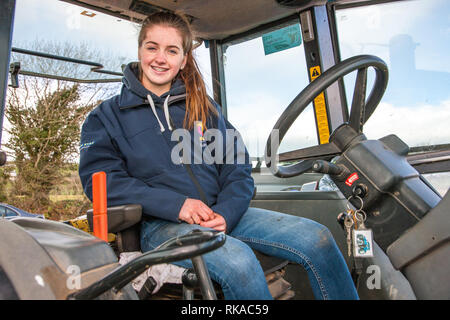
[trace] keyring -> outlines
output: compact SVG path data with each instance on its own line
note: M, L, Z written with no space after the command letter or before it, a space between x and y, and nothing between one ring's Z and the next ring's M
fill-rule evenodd
M350 199L354 198L359 199L361 203L361 207L355 211L362 211L363 205L363 201L361 197L352 195L347 199L347 207L350 211L351 209L349 205L350 201Z
M360 209L355 212L355 216L356 220L361 221L359 222L364 222L367 218L367 214L362 210ZM362 218L357 218L360 216Z

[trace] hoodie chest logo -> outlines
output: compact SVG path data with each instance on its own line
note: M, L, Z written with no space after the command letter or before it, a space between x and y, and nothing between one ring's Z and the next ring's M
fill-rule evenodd
M195 121L194 124L195 130L196 130L199 137L199 142L201 143L202 147L206 147L206 141L204 137L204 132L203 123L200 121Z

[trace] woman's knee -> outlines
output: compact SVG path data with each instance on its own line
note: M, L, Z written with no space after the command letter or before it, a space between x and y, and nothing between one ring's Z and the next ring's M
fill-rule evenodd
M335 242L334 238L332 234L329 229L326 226L319 224L318 225L314 231L314 235L316 238L316 247L320 247L327 248L334 246Z
M324 225L316 221L301 217L294 216L290 216L284 223L285 227L280 226L280 230L285 230L288 238L295 239L301 247L310 247L313 249L321 249L319 248L328 249L334 247L335 243L334 237L328 228Z
M233 270L237 272L241 272L245 273L247 269L248 270L252 270L258 262L258 261L252 249L248 245L241 241L237 239L227 236L226 242L223 247L217 250L217 255L220 256L223 267Z
M320 223L315 222L308 230L308 234L306 235L307 241L306 240L307 245L303 244L298 244L302 249L303 254L316 263L327 263L330 257L335 257L339 250L332 234L328 228Z
M232 237L227 237L225 245L214 252L215 258L212 265L209 265L212 257L204 257L208 260L207 264L212 278L221 285L222 289L226 295L228 299L270 299L270 294L267 287L267 283L262 269L252 249L244 243Z
M204 257L209 260L214 260L212 268L217 274L221 278L225 281L232 279L232 281L244 285L249 281L257 274L256 270L261 269L261 267L252 249L244 243L234 238L227 236L226 242L222 247Z
M313 220L301 217L293 216L289 216L284 223L277 228L279 231L278 236L275 237L284 245L291 248L294 252L298 251L307 257L312 258L317 255L323 253L325 254L331 250L335 250L336 246L333 235L327 227Z

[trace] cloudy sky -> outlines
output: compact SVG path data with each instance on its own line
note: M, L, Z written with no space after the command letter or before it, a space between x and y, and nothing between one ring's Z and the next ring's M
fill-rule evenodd
M385 97L365 127L365 133L370 138L378 138L394 132L412 146L427 144L450 143L450 57L450 0L413 0L413 1L342 10L337 13L340 47L343 58L361 54L374 54L385 60L390 69L390 80ZM228 48L226 55L226 82L229 119L241 132L252 156L261 156L269 133L278 118L289 103L308 83L303 45L265 56L261 38ZM40 40L69 41L75 43L86 43L105 52L110 52L126 61L134 61L137 57L137 26L126 21L101 14L91 18L79 14L85 9L54 0L17 0L13 42L13 46L26 47L27 43ZM309 108L294 124L279 150L286 151L316 144L317 140L312 108ZM201 46L196 53L198 62L211 93L211 81L208 50ZM346 76L347 97L351 97L354 75Z

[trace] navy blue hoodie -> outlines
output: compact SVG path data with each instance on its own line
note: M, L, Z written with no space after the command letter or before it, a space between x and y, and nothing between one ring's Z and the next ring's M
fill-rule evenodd
M103 102L89 114L82 127L81 135L79 173L85 194L92 200L92 192L91 177L94 172L103 171L107 173L107 196L108 206L127 204L142 204L144 215L178 222L179 211L187 198L201 199L199 192L189 175L185 165L171 161L172 148L179 142L171 140L172 130L183 127L183 121L185 116L186 90L181 80L176 80L169 91L159 97L146 89L137 78L138 71L137 63L130 63L124 71L123 85L120 94ZM236 160L239 155L235 155L234 164L224 160L221 164L205 162L191 165L192 171L204 191L209 207L215 212L223 216L227 224L227 232L231 231L248 208L254 188L247 150L245 150L245 164L239 164ZM235 128L220 114L220 107L211 99L219 114L207 120L207 129L214 128L220 130L224 138L223 144L225 149L226 130ZM192 144L195 136L191 129Z

